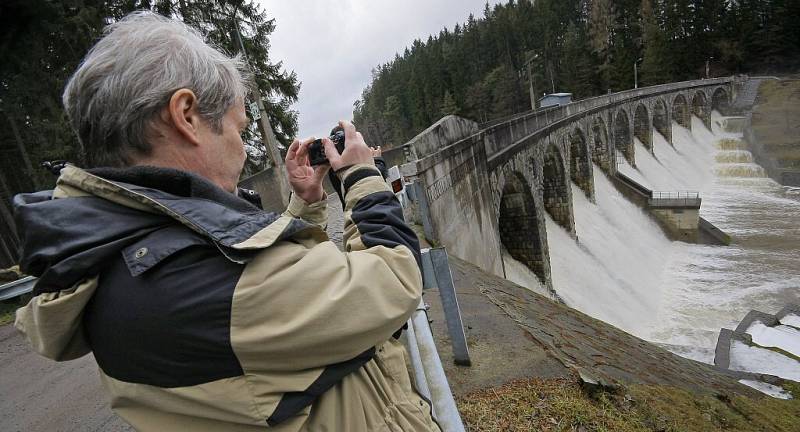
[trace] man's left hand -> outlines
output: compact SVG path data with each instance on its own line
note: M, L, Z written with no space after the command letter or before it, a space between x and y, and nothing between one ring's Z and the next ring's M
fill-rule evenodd
M308 147L316 138L309 138L302 141L294 140L287 152L285 163L289 182L294 192L305 201L310 204L321 200L324 196L324 191L322 186L322 182L331 166L325 163L312 168L308 155Z

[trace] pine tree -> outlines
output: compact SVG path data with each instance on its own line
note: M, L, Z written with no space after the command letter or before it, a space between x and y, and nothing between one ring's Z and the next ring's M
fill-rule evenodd
M444 116L452 114L459 114L460 109L455 99L449 90L445 90L445 93L441 105L440 112L441 116Z
M668 46L663 33L658 23L653 9L652 0L642 0L640 13L642 22L644 51L642 64L640 70L640 79L641 85L651 85L664 83L670 81L672 77L671 65L669 63L670 54Z

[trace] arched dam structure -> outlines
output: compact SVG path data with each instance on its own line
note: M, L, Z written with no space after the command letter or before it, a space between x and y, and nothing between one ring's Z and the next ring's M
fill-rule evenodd
M576 230L573 209L573 190L595 201L595 170L600 170L612 178L616 174L617 164L624 161L635 168L637 156L635 138L644 145L644 150L653 153L656 141L666 146L672 143L672 121L687 128L692 128L691 116L696 116L710 129L712 109L727 114L733 99L744 83L744 78L729 77L673 83L619 92L578 101L565 105L530 111L483 125L455 116L446 116L389 156L390 163L397 163L396 155L408 162L401 167L403 175L413 180L423 208L420 213L428 238L447 247L450 253L496 275L504 276L503 250L534 273L545 287L552 289L545 217L546 213L575 239L582 233ZM654 140L654 131L658 131L666 140Z

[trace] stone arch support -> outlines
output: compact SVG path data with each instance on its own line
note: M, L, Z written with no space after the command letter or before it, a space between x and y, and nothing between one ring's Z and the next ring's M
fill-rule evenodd
M691 122L690 118L691 114L686 97L682 94L677 94L674 98L672 102L672 118L680 125L688 129L691 129Z
M524 175L517 171L510 171L503 175L504 180L500 194L498 217L499 236L502 244L511 256L516 260L521 262L535 274L544 285L548 283L550 272L549 258L547 253L545 228L537 214L537 208L531 188Z
M634 113L634 135L652 154L653 150L653 136L650 115L647 108L644 103L639 103L636 107Z
M712 92L711 102L711 106L712 110L717 110L720 114L725 115L730 115L730 106L731 102L730 93L725 87L718 87Z
M665 101L661 98L656 98L652 105L652 118L653 128L665 138L667 142L672 143L671 113L668 109Z
M576 127L567 137L569 145L570 165L570 176L573 182L580 187L588 198L592 199L594 195L594 187L592 169L592 162L589 155L588 142L586 135L580 127Z
M611 155L609 149L609 138L608 129L605 122L601 116L597 116L591 121L590 134L592 161L600 167L600 169L610 174L612 165L611 160Z
M705 126L710 129L711 127L711 109L710 104L704 92L700 90L696 90L692 98L691 109L692 114L701 119Z
M556 145L551 144L547 148L543 156L542 173L542 190L544 207L553 220L572 234L574 234L574 219L572 211L571 190L563 158Z
M615 151L620 153L632 166L635 166L635 157L633 141L631 134L631 126L628 114L624 109L619 109L616 113L613 122L613 131L614 137L613 142Z

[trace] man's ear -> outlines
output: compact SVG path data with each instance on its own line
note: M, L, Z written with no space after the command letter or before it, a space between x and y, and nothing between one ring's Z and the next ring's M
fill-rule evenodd
M198 111L197 98L191 90L183 88L173 93L169 101L167 112L170 121L174 126L177 132L188 142L195 145L200 145L200 134L203 120Z

